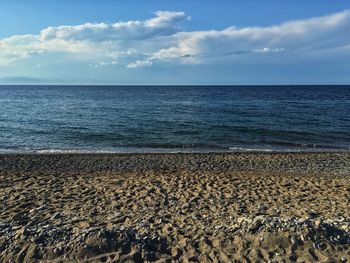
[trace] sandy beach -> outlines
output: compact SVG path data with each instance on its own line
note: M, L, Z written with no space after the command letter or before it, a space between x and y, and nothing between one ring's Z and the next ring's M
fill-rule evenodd
M147 261L172 262L350 262L350 153L231 153L175 154L84 154L0 155L0 262L142 262Z

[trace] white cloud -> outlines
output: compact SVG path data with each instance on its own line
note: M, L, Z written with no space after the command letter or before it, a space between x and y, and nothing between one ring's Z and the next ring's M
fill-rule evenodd
M274 53L302 51L316 52L321 50L325 52L329 49L350 44L350 11L346 11L327 16L299 21L293 21L274 26L266 27L250 27L242 28L230 27L220 31L216 30L208 31L186 32L179 32L173 36L176 40L176 45L160 50L145 58L152 61L159 60L163 61L176 60L182 63L187 63L190 61L196 63L200 62L207 63L217 57L222 61L222 54L226 54L226 60L229 59L227 55L259 53L269 54ZM191 60L187 59L191 56Z
M117 62L127 68L134 69L156 65L157 62L179 64L219 64L236 63L254 61L263 56L268 64L267 57L274 59L279 56L290 56L290 60L299 58L303 60L311 59L313 54L327 55L325 54L349 53L350 39L350 10L326 16L296 21L291 21L277 25L266 27L246 27L242 28L230 27L220 30L184 31L179 27L179 23L190 18L183 12L156 11L153 18L142 21L134 21L118 22L113 24L103 23L87 23L83 25L51 27L44 29L37 35L22 35L14 36L0 40L0 65L7 65L16 61L40 56L48 64L45 56L52 53L62 54L65 60L82 61L96 67L113 65ZM35 65L40 64L37 60Z
M267 47L253 50L253 52L260 53L266 53L264 54L271 53L279 53L285 51L285 48L265 48Z
M152 65L152 61L150 60L138 60L134 62L127 65L128 68L133 69L141 67L147 67Z
M100 23L96 24L90 23L74 26L68 26L50 27L41 31L40 36L43 41L58 39L82 41L86 40L94 42L112 41L143 40L153 38L158 36L174 34L180 30L175 24L188 18L184 12L177 12L157 11L154 18L143 21L132 21L113 23L115 24Z
M90 65L89 63L89 66L93 67L97 67L95 68L100 67L109 66L118 64L118 62L116 61L102 61L100 62L99 62L95 64L91 63Z

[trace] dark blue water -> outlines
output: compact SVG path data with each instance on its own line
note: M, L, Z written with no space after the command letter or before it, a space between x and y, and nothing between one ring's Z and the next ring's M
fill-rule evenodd
M112 152L228 151L252 151L257 150L272 151L315 151L350 150L350 87L342 86L245 86L223 87L209 86L201 87L149 86L145 87L99 86L0 86L0 152Z

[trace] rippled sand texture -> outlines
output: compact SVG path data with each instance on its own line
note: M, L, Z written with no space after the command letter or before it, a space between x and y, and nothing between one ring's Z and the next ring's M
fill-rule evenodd
M12 156L0 157L1 170L0 185L0 261L26 262L51 260L55 262L68 261L110 261L115 262L134 261L139 262L148 261L241 262L313 262L350 262L350 185L349 154L320 154L311 155L289 154L261 154L139 155L99 155ZM324 163L334 163L337 167L325 166ZM248 165L238 166L246 161Z

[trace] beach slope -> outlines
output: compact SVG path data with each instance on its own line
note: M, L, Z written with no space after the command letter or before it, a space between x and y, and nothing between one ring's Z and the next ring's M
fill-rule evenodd
M167 261L225 262L350 262L350 153L226 153L180 154L90 154L0 155L0 262L32 262L39 261L64 262L81 261L86 262Z

